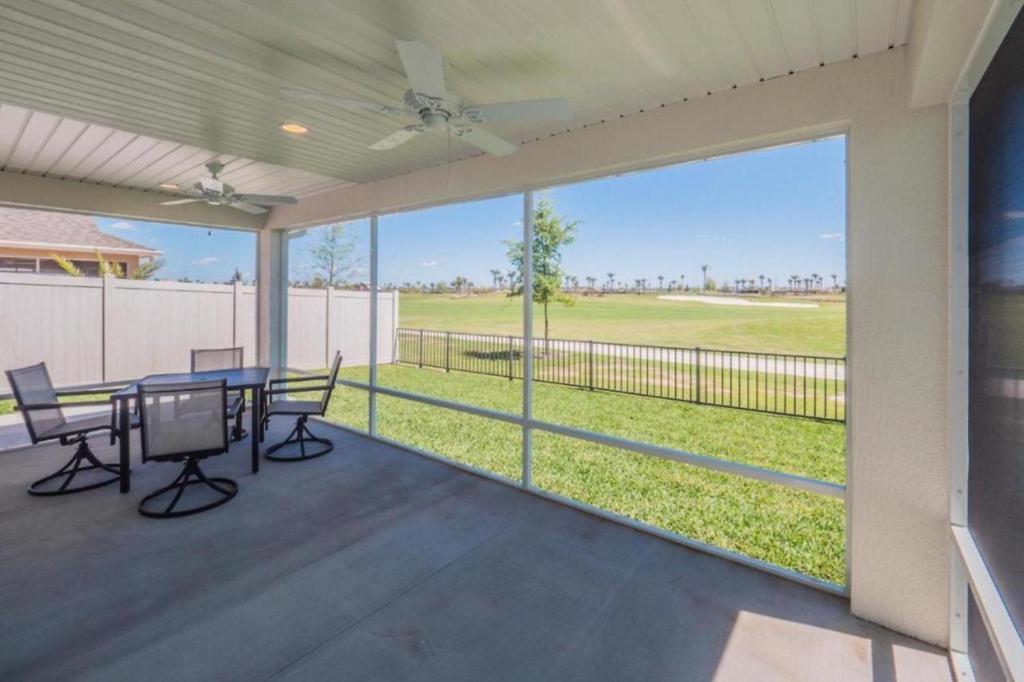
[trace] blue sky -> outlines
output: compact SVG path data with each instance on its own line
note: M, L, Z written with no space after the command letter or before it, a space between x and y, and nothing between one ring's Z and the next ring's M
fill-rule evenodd
M158 278L175 280L185 277L198 281L213 282L229 281L237 266L246 281L254 279L256 239L254 234L242 231L199 228L148 222L119 220L99 217L96 221L101 230L113 235L163 252L164 266L158 274Z
M845 139L831 138L809 143L775 148L560 187L541 192L564 218L579 221L577 242L564 250L564 270L582 279L592 275L602 283L610 270L619 282L645 278L653 285L660 274L670 281L684 274L688 283L700 282L700 265L709 264L709 274L721 282L763 274L783 283L790 275L838 274L841 282L845 280ZM380 281L392 283L449 281L459 274L481 284L491 283L490 269L509 270L504 242L521 236L522 201L519 194L507 197L380 217ZM236 265L245 273L254 272L254 239L242 233L214 230L211 238L203 230L138 223L128 230L115 230L116 221L103 220L100 225L109 232L165 251L167 278L184 276L211 281L227 280ZM292 241L290 253L292 279L307 279L310 273L308 247L316 239L316 229ZM368 280L368 221L348 225L359 259L352 280Z

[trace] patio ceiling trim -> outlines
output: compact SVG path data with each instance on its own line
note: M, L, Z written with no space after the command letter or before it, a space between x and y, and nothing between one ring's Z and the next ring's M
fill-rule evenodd
M906 48L898 48L859 59L846 61L714 95L619 118L522 145L516 154L499 158L482 155L370 183L351 185L311 195L298 205L274 207L267 224L272 228L307 227L334 221L355 219L519 192L600 177L793 142L844 132L854 117L872 117L904 104L904 98L893 96L905 76Z
M160 201L168 199L166 195L4 171L0 171L0 206L69 212L126 219L251 230L262 229L266 215L251 215L238 210L198 203L173 206L161 206Z

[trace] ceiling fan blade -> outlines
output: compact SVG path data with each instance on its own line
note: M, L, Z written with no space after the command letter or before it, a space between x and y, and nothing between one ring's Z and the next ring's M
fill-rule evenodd
M234 194L233 198L239 201L253 204L264 205L294 204L298 204L298 199L291 196L275 195L253 194Z
M369 146L370 150L387 150L392 149L404 143L423 132L423 126L408 126L398 130Z
M474 122L500 122L516 120L541 121L551 121L572 119L573 111L568 101L563 98L550 98L486 104L465 108L461 114L466 118Z
M453 132L461 140L495 156L505 156L516 152L519 148L514 144L478 127L472 128L452 128Z
M180 205L197 202L205 200L201 198L186 198L184 199L180 199L161 202L160 205L167 206Z
M231 207L252 214L264 214L268 212L266 208L242 201L234 201L228 204Z
M404 110L371 102L346 97L323 94L301 90L287 88L281 90L281 94L293 100L325 103L345 110L356 111L366 111L391 115L407 114Z
M429 97L442 100L447 98L441 52L419 41L396 41L396 45L408 80L413 91Z

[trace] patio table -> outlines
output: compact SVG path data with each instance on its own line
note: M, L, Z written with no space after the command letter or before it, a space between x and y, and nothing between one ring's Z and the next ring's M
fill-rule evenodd
M169 383L225 379L229 391L250 391L250 404L251 426L249 436L251 440L251 466L253 474L259 471L259 436L262 418L263 394L269 375L269 367L249 367L247 368L150 375L128 385L113 394L111 398L117 419L117 434L119 446L120 472L120 493L127 493L130 489L130 401L137 396L138 384Z

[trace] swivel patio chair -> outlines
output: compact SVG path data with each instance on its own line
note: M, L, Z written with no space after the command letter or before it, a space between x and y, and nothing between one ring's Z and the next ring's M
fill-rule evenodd
M115 432L113 427L112 404L109 399L76 402L74 406L105 406L107 410L68 420L64 413L65 404L59 403L59 397L97 395L110 396L110 389L56 391L44 362L27 367L6 371L7 380L13 392L18 409L22 414L32 444L56 440L62 445L76 445L75 452L69 461L58 471L34 482L28 488L29 494L36 496L56 496L86 491L114 483L120 477L120 465L100 461L89 447L88 436L92 432L109 431L113 445ZM80 474L85 474L86 482L72 485L73 480ZM131 422L132 427L138 426L138 417L133 415Z
M269 389L265 393L267 402L264 413L264 426L274 415L285 415L296 416L296 425L285 440L268 448L265 457L270 460L279 461L301 461L315 458L326 454L334 448L331 440L314 435L309 429L307 423L310 416L324 416L333 391L342 359L341 353L337 352L328 375L292 377L271 380ZM294 400L284 399L274 400L275 396L282 396L313 393L320 391L319 399L306 399ZM298 454L292 450L290 454L273 454L284 448L298 443ZM307 450L307 443L320 444L311 451ZM323 383L312 385L307 385L314 381ZM304 384L290 387L288 384ZM285 386L278 389L274 386Z
M226 369L240 369L244 367L244 347L230 347L214 349L191 349L191 372L197 372ZM228 396L228 419L234 419L234 425L232 431L232 440L239 441L248 434L243 427L243 419L246 406L244 391L229 391Z
M185 516L209 510L224 504L237 494L238 486L232 479L207 477L200 467L201 460L228 452L229 446L227 419L227 393L225 380L192 382L140 384L138 390L141 424L142 460L185 462L182 472L169 484L145 496L137 507L143 516L154 518L169 518ZM178 506L188 490L194 486L201 486L188 497L203 497L202 503L182 508Z

